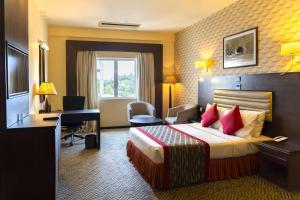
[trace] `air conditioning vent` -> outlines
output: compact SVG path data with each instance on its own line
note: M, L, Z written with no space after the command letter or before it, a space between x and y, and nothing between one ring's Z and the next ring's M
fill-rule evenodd
M100 21L98 25L99 27L104 28L112 28L127 29L136 29L140 27L141 25L142 24L128 23L124 23L112 22L108 22Z

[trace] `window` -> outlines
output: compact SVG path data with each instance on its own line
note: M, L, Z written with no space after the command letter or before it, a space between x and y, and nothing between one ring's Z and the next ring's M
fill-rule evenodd
M97 66L98 96L105 98L136 98L136 59L132 58L98 58L97 61Z

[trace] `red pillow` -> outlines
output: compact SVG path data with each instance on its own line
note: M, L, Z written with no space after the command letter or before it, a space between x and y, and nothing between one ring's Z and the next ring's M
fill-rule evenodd
M221 117L221 121L223 132L223 133L228 135L232 135L237 131L244 127L241 116L239 108L239 106L235 106L233 109L223 116Z
M219 113L218 115L217 105L215 104L213 105L207 110L203 113L201 117L202 121L202 126L205 127L211 126L213 124L219 119Z

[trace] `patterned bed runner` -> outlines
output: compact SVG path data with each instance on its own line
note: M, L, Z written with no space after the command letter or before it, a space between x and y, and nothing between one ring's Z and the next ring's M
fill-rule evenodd
M164 177L164 185L166 188L187 185L200 182L207 180L209 172L208 166L210 155L210 148L208 143L187 133L177 129L171 126L161 125L160 126L156 126L138 127L137 129L145 135L162 146L164 151L164 165L166 177Z

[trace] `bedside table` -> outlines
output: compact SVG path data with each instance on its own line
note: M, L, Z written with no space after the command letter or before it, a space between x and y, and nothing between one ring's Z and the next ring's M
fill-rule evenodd
M281 142L267 141L269 142L263 142L259 144L260 153L259 158L259 171L261 176L275 183L284 188L289 190L293 190L300 189L300 144L295 143L291 138L287 141Z

